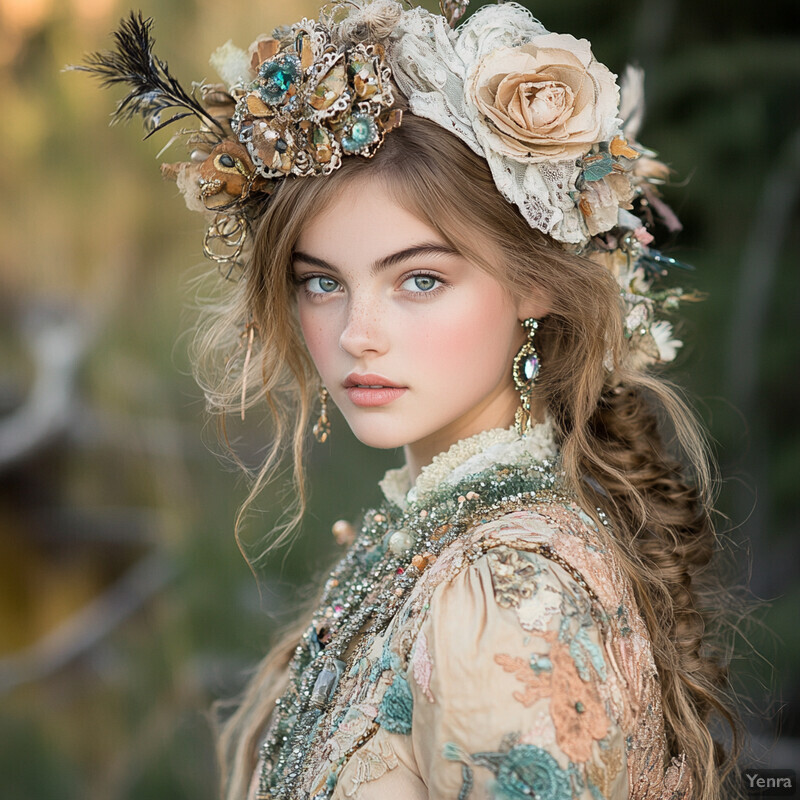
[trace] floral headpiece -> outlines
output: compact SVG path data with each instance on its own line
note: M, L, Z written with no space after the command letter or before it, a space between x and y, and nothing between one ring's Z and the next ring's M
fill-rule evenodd
M486 160L500 193L517 206L528 223L571 250L601 262L615 274L625 299L632 358L639 364L671 361L681 343L673 339L670 323L656 319L657 313L697 297L675 289L656 291L653 283L670 266L685 266L651 248L654 218L676 231L681 225L660 198L658 188L670 171L635 140L643 106L641 74L628 68L621 91L614 74L594 58L588 41L547 31L527 10L513 2L482 7L455 29L467 0L443 0L441 16L419 8L404 9L396 0L338 0L316 22L308 19L258 38L246 52L227 42L210 58L222 81L186 92L152 51L151 22L132 13L115 34L117 51L91 55L80 69L99 75L107 85L127 83L131 92L117 105L114 120L142 114L149 134L193 115L201 126L186 133L191 151L190 162L162 165L163 174L176 180L190 208L210 215L203 251L228 271L247 260L248 234L282 177L325 175L340 167L344 156L371 157L403 116L394 106L393 84L407 96L411 112L445 127Z

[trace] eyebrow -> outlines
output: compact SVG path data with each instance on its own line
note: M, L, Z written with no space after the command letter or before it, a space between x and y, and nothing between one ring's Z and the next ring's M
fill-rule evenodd
M457 256L461 254L449 246L435 243L422 243L404 249L378 259L371 265L370 274L374 275L397 264L421 255L434 256ZM293 251L293 261L301 261L310 265L325 269L335 273L341 272L338 268L322 259L299 251Z

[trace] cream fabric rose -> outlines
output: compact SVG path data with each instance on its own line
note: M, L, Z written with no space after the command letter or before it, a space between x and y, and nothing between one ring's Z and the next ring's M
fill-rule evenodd
M609 142L621 133L616 77L593 57L589 43L568 35L552 34L524 7L512 2L482 6L454 31L442 17L417 8L402 13L388 48L394 79L408 98L412 114L430 119L453 133L487 161L499 192L517 207L530 225L565 244L583 246L591 235L576 201L581 166L579 161L597 142ZM603 213L602 222L612 228L616 222L610 213Z
M516 47L501 47L483 56L468 77L465 90L484 120L484 134L490 136L492 148L509 157L528 163L576 159L587 153L594 143L605 140L616 127L619 96L615 75L605 66L594 59L588 41L565 34L548 33L534 37L528 42Z

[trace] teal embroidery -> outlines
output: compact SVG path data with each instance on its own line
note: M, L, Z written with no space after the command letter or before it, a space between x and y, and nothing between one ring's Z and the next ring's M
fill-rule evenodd
M568 773L561 769L554 757L544 750L534 745L524 744L513 747L499 764L494 791L496 797L505 800L528 800L532 795L540 800L571 800L572 795Z
M568 643L568 649L577 670L582 680L588 682L592 681L591 667L601 681L605 681L607 677L606 665L602 650L590 637L589 632L595 624L590 612L588 601L582 597L577 598L567 593L563 593L561 610L562 618L559 627L558 637L561 642Z
M376 722L391 733L410 734L411 729L413 706L413 699L410 688L406 680L400 675L395 673L392 683L386 691L380 703Z
M452 742L446 742L443 747L442 754L445 759L462 763L462 785L458 795L457 800L466 800L468 797L473 787L473 777L472 770L469 765L471 758L465 751Z
M490 788L491 796L497 800L528 800L532 797L542 800L571 800L573 796L571 781L572 763L569 770L562 769L554 757L542 748L529 744L517 744L506 750L468 754L455 743L449 742L444 745L442 754L447 760L462 762L462 786L457 800L467 800L474 785L473 766L487 767L496 777Z
M531 655L529 664L531 668L537 676L542 672L552 670L552 663L549 657L535 653Z
M368 666L367 658L363 657L356 661L353 665L348 673L348 677L354 677L359 674Z
M589 661L601 680L605 681L607 676L605 663L602 652L596 643L592 641L586 627L581 627L569 645L569 650L581 679L589 683L591 679L588 663Z

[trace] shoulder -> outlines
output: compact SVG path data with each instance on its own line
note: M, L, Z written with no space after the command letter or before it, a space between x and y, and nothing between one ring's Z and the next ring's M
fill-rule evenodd
M607 536L587 513L575 505L564 502L543 501L530 507L493 516L487 515L478 518L463 535L446 547L421 576L411 600L417 607L429 605L434 593L438 595L461 591L492 589L490 595L502 606L516 605L523 599L554 591L563 592L576 599L588 599L607 615L616 612L620 604L629 600L630 592ZM475 580L481 574L489 581Z
M583 648L589 664L594 665L597 679L605 680L606 673L599 647L608 634L609 614L593 586L608 575L610 568L604 561L607 555L592 538L580 538L578 529L589 529L575 511L553 511L562 518L557 521L538 510L526 509L477 524L457 546L446 549L420 588L425 599L424 616L429 635L439 639L456 634L467 656L485 657L487 649L535 645L540 640L539 649L548 651L559 643L571 643L573 655ZM493 661L506 667L512 664L498 655ZM584 668L582 678L589 680L588 672ZM583 574L591 572L591 580Z
M474 662L490 660L520 682L526 670L513 670L522 664L502 657L516 648L545 652L564 643L582 678L607 682L608 697L621 719L639 715L655 677L649 634L635 604L633 591L606 536L584 510L566 503L545 502L529 508L481 520L449 546L424 571L397 622L397 642L403 646L403 661L417 662L425 674L427 655L434 649L448 648L460 657L448 660L448 673L462 665L466 676L475 675Z
M409 614L407 622L417 630L408 637L408 683L413 700L412 734L416 752L430 752L421 767L437 773L431 785L442 790L434 796L456 796L462 781L500 781L507 768L535 772L546 767L565 787L573 783L574 797L590 797L590 786L603 790L624 785L625 737L628 717L616 665L607 648L606 625L594 594L573 568L549 547L554 532L563 528L528 510L479 523L460 540L447 548L419 580L418 614Z
M600 647L609 637L610 609L617 596L604 587L605 603L593 587L607 580L612 568L604 562L608 555L590 533L591 518L574 508L544 504L538 507L482 519L446 548L425 569L398 619L394 639L404 645L403 659L425 662L427 653L434 649L452 654L448 659L449 678L455 678L462 669L466 675L474 675L476 660L485 661L490 652L494 653L493 663L510 669L513 663L503 657L503 652L530 646L548 652L554 644L571 642L573 656L583 649L580 664L583 679L589 679L588 670L592 664L600 680L607 678Z

